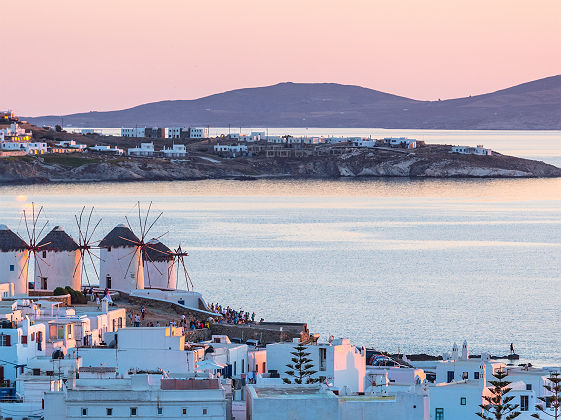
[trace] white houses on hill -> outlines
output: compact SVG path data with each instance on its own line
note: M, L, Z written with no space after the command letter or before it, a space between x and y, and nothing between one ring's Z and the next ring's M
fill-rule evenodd
M153 288L176 289L176 278L174 266L174 258L171 249L156 239L152 239L148 244L148 245L143 256L145 271L145 282L149 288Z
M113 229L99 244L100 250L100 287L130 292L131 290L144 288L144 273L141 249L136 245L139 241L138 237L125 225L120 224Z
M35 263L35 276L34 281L37 289L46 290L53 290L58 287L64 287L69 286L75 290L81 290L81 253L78 245L73 238L66 233L60 226L55 226L38 244L39 251Z
M5 225L0 225L0 283L13 283L15 286L15 295L25 295L28 291L28 271L29 251L25 242Z

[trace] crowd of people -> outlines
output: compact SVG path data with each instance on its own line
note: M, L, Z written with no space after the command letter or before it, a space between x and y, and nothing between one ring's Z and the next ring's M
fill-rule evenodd
M172 320L162 323L166 326L181 327L192 330L207 328L210 328L210 323L215 321L211 318L206 321L197 320L192 316L187 317L183 313L178 320ZM144 306L141 306L138 313L129 312L128 316L129 320L129 324L135 327L159 327L163 326L159 320L145 322L146 314L146 310Z
M255 323L255 312L250 313L246 311L242 310L237 311L233 309L228 306L224 307L223 305L216 303L217 304L212 303L210 306L210 310L215 313L222 315L225 323L232 324L246 324ZM265 322L262 317L259 322Z

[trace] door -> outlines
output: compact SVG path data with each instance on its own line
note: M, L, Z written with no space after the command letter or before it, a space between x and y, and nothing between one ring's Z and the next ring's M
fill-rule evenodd
M454 380L454 371L448 371L447 374L447 382L450 383Z
M47 277L41 277L41 289L46 290L47 290Z
M42 331L38 331L36 334L37 348L38 351L42 351Z
M111 276L107 275L109 276L106 276L106 287L109 289L111 289Z

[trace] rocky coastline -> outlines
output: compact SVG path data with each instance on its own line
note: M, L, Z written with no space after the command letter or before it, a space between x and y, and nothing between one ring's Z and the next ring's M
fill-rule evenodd
M0 159L0 184L19 184L120 181L154 181L228 179L250 180L269 178L320 179L380 177L437 178L518 178L561 177L561 169L543 162L507 156L495 153L491 156L462 155L450 153L450 146L440 145L430 145L412 151L380 149L356 149L351 152L334 156L313 156L298 158L268 158L259 156L230 159L203 152L193 152L184 160L168 160L160 158L118 157L92 152L58 155L10 157Z

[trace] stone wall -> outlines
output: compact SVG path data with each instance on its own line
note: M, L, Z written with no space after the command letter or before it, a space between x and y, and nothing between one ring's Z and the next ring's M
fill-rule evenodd
M52 296L52 291L44 290L29 290L28 294L31 299L36 301L39 300L43 300L61 302L61 306L71 306L71 297L69 294L56 296ZM9 298L4 298L5 301Z
M174 313L180 315L184 314L187 317L192 316L196 319L201 320L207 320L211 316L219 317L218 315L214 315L202 310L186 308L179 304L172 302L170 302L128 295L128 302L135 305L148 307L163 311L172 314Z
M184 331L185 341L188 342L197 343L202 341L206 341L210 340L212 335L211 330L212 329L205 328L203 329L193 330L185 329Z
M230 339L235 338L240 339L244 342L249 339L256 339L262 344L266 344L280 342L291 341L295 338L300 338L307 339L309 335L306 324L292 324L274 323L252 324L238 324L238 325L222 323L211 324L211 331L213 335L227 335Z

